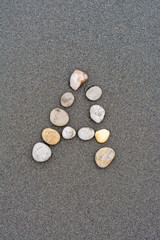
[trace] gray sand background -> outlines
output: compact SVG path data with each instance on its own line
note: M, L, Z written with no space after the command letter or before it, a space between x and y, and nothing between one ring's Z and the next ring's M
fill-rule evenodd
M81 1L77 0L61 1L37 1L33 0L11 1L6 0L1 2L2 10L2 65L1 104L2 128L1 155L2 189L1 240L159 240L160 236L158 219L159 215L159 148L159 115L158 108L159 94L158 90L160 73L159 62L159 22L158 16L160 4L158 0L101 0ZM88 73L89 79L75 94L75 104L67 110L70 115L69 125L77 130L84 126L90 126L97 130L105 127L111 131L111 135L106 144L99 145L94 139L88 142L83 142L77 138L69 141L62 140L57 146L52 147L53 155L49 161L43 164L38 164L32 159L31 152L33 146L36 142L41 141L41 131L47 127L52 127L61 132L62 128L54 127L49 120L49 114L52 109L60 106L59 100L61 95L66 91L72 91L69 86L69 78L74 69L80 69ZM98 125L89 119L89 109L92 103L85 98L85 89L92 85L99 85L103 90L103 96L96 102L106 108L106 117L103 122ZM116 157L109 167L105 169L99 169L94 162L94 155L99 148L104 146L113 147L116 152Z

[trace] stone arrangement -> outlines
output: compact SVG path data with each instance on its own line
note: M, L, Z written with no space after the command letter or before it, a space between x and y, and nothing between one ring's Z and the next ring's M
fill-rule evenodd
M35 144L32 151L32 155L35 161L40 162L44 162L48 160L52 155L50 147L47 145L54 145L58 144L61 138L60 134L54 129L49 128L45 128L42 132L42 138L46 144L40 142ZM101 129L95 132L93 128L87 127L83 127L78 130L77 134L80 139L84 141L87 141L95 137L96 141L101 144L105 143L108 139L110 135L109 130L105 129ZM97 165L101 168L105 168L111 163L115 156L115 151L111 148L107 147L103 147L98 150L95 155L95 161ZM69 114L64 110L60 108L56 108L51 111L50 116L50 120L53 125L61 127L67 125L69 121ZM75 70L72 74L70 78L70 87L76 91L88 78L87 74L79 70ZM101 106L96 104L96 105L91 106L90 111L90 118L96 123L102 122L105 116L105 109ZM97 101L102 95L102 89L98 86L91 86L86 92L86 97L91 101ZM75 98L72 92L66 92L61 96L60 101L61 105L65 108L67 108L73 105ZM76 135L76 130L69 126L65 126L62 131L62 137L68 140L74 138Z

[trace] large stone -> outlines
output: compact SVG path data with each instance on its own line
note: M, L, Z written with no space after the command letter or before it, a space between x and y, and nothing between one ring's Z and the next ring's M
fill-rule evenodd
M111 148L106 147L99 149L96 154L95 157L96 164L101 168L105 168L106 167L111 163L115 156L115 151Z
M50 120L54 125L58 126L62 126L66 125L69 121L69 116L67 112L59 108L56 108L52 110L50 114Z
M88 78L87 74L79 70L75 70L72 74L70 78L70 85L73 90L77 90L82 84L83 83L88 79Z
M36 143L34 146L32 151L32 155L35 161L40 162L44 162L48 160L51 156L51 150L46 144L39 142L40 143Z

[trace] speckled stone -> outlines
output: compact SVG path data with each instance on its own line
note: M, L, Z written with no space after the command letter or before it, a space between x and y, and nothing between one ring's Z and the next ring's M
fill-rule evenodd
M102 91L100 87L96 86L93 86L89 88L86 92L86 96L89 100L94 101L98 100L101 96L102 95Z
M71 139L75 137L76 133L76 131L71 127L68 126L64 128L62 132L62 135L64 139Z
M87 74L79 70L75 70L72 74L70 78L70 85L73 90L77 90L82 84L83 83L88 79L88 78Z
M67 92L65 93L61 96L61 100L60 101L62 106L68 108L66 107L70 107L74 102L74 96L71 92Z
M99 149L96 154L95 157L96 164L101 168L105 168L106 167L111 163L115 156L115 151L111 148L106 147Z
M91 119L97 123L99 123L103 120L105 115L105 112L104 108L100 107L102 106L97 105L93 105L90 109L90 115Z
M60 140L60 135L56 130L49 128L47 128L43 130L42 133L42 137L45 142L50 145L54 145L58 143Z
M89 127L85 127L81 128L78 132L78 135L81 140L89 140L93 138L94 136L94 129L93 129Z
M59 108L56 108L52 110L50 114L50 120L54 125L59 126L65 126L69 121L69 116L67 112Z
M108 139L110 135L110 132L109 131L105 129L102 129L95 132L95 137L97 141L97 142L102 143L106 142Z
M35 161L40 162L44 162L48 160L51 156L51 150L46 144L39 142L40 143L36 143L34 146L32 151L32 155Z

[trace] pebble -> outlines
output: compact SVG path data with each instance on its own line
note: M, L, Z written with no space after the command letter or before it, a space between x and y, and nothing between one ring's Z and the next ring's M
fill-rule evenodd
M59 108L56 108L52 110L50 114L50 120L54 125L58 126L62 126L66 125L69 121L69 116L67 112Z
M85 140L89 140L93 138L94 136L94 129L93 129L89 127L84 127L82 128L78 131L78 135L80 139Z
M103 129L96 131L95 136L95 137L97 141L97 142L101 143L105 143L108 139L110 135L110 132L109 131L105 129Z
M64 93L61 97L61 101L60 101L62 106L68 108L66 107L70 107L74 102L74 96L71 92L68 92Z
M97 123L99 123L103 120L105 115L105 111L101 106L97 105L93 105L90 109L90 115L91 119Z
M100 87L96 86L93 86L89 88L86 93L86 96L89 100L94 101L98 100L101 96L102 95L102 91Z
M39 142L40 143L36 143L34 146L32 151L32 155L35 161L40 162L44 162L48 160L51 156L51 150L46 144Z
M95 157L96 164L101 168L105 168L106 167L111 163L115 156L115 151L111 148L106 147L99 149L96 154Z
M76 131L71 127L68 126L64 128L62 132L62 135L64 139L71 139L75 137L76 133Z
M56 130L49 128L47 128L43 130L42 133L42 137L45 142L50 145L54 145L58 143L60 140L60 135Z
M88 79L88 78L87 74L79 70L75 70L72 74L70 78L70 85L73 90L77 90L82 84L83 83Z

